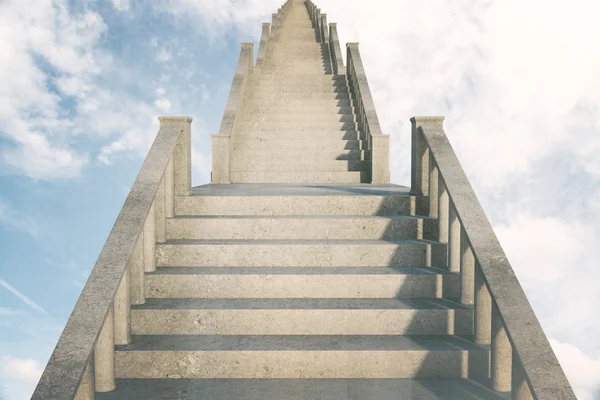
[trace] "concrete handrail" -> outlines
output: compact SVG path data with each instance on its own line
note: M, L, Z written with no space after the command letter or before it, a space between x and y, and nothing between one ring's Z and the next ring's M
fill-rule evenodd
M495 234L443 129L443 117L412 117L412 168L411 195L429 197L417 211L438 219L439 225L439 241L448 243L449 258L449 269L461 275L461 303L474 306L475 342L481 344L491 344L491 374L482 378L491 379L492 389L501 392L512 392L512 399L563 400L576 400L575 396L565 375Z
M130 304L141 304L145 302L144 289L144 271L152 271L155 267L154 247L156 242L164 242L166 238L165 230L166 222L165 218L174 216L174 197L191 194L190 133L191 117L159 117L160 129L92 271L32 396L33 400L68 399L94 399L94 391L105 392L115 389L114 358L114 344L127 344L131 341L130 322Z
M337 31L337 23L329 23L329 47L331 54L333 71L335 75L346 75L346 69L343 62L341 48Z
M358 47L358 43L347 43L347 61L346 74L354 108L358 129L365 136L360 138L367 141L367 154L371 163L371 183L389 183L389 135L383 135L381 129L375 107Z
M246 88L249 77L253 72L253 43L250 42L241 44L241 48L240 55L233 79L228 99L218 134L212 134L212 162L211 183L225 184L230 182L230 157L235 136L238 117L240 114L243 103Z
M266 53L269 40L270 36L270 23L262 23L262 31L258 51L256 63L256 67L262 67Z

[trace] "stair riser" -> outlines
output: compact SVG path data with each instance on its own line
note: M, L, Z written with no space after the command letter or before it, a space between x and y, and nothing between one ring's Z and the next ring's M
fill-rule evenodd
M303 140L314 140L320 138L328 141L331 140L361 140L357 131L335 131L313 130L308 131L284 130L264 130L259 132L253 131L245 131L236 132L236 139L244 140L257 139L277 139L294 141Z
M332 157L328 158L310 159L302 159L312 153L309 151L299 151L293 153L295 158L293 162L286 162L284 158L267 160L247 158L243 158L235 159L231 164L231 174L244 172L278 174L289 177L309 175L314 178L320 180L328 180L327 175L336 176L344 176L344 174L356 175L356 173L367 172L368 166L367 161L355 160L336 160Z
M238 129L245 131L276 130L282 130L286 129L303 132L306 131L312 131L316 129L320 130L337 131L357 130L357 126L355 122L338 122L340 121L329 122L305 119L306 120L291 122L286 121L266 120L254 120L251 122L242 122L238 125Z
M266 148L285 149L285 151L292 151L313 152L319 150L333 151L348 150L364 150L365 142L367 141L357 140L301 140L269 139L261 139L239 140L234 141L234 150L239 151L256 150L260 151ZM362 165L361 167L357 169L362 169Z
M176 215L313 215L317 214L322 215L409 215L414 214L415 206L415 197L409 196L177 196L175 199Z
M246 98L244 101L244 109L261 108L272 108L284 106L296 108L300 109L305 107L308 110L322 107L325 109L344 107L352 107L351 100L347 99L321 99L317 98L307 99L300 99L294 98L286 99L285 102L268 102L263 99L258 99Z
M401 244L318 244L207 244L165 244L157 245L156 252L157 265L166 266L280 266L308 267L313 266L375 266L408 265L441 266L446 265L446 244L436 244L412 243L408 242Z
M150 298L318 298L436 298L442 296L449 298L459 298L459 275L417 274L408 275L396 274L373 275L363 274L354 275L350 274L315 275L273 274L252 275L238 274L223 275L208 274L146 274L146 295Z
M247 115L259 114L276 115L293 115L297 118L317 118L317 116L322 116L331 117L334 113L337 117L348 116L354 118L354 107L346 106L341 107L336 105L326 106L312 106L296 107L292 106L286 107L282 107L282 105L258 104L253 104L252 107L250 105L246 104L242 112Z
M165 351L115 351L115 368L116 378L422 378L435 378L458 379L467 377L468 369L468 354L467 350L437 351L420 350L404 351L350 351L342 350L320 351Z
M472 326L473 314L471 310L389 310L384 310L132 310L131 314L132 334L141 335L316 335L441 335L445 334L472 335Z
M321 100L349 100L350 98L347 92L340 93L312 92L307 92L287 93L277 92L253 93L251 92L246 95L245 99L250 100L255 100L266 101L274 99L280 101L288 101L296 99L310 100L314 99Z
M246 183L267 184L279 184L283 183L304 184L321 184L342 183L347 184L370 183L370 173L365 171L355 172L313 172L309 167L306 172L293 172L289 171L269 172L275 169L280 169L279 167L271 165L258 166L255 170L245 171L231 171L230 176L231 183L235 183L242 184Z
M255 94L289 93L294 95L300 93L304 94L307 93L348 93L348 88L341 86L299 86L277 85L279 86L256 84L254 86L249 88L249 92Z
M395 219L391 220L380 218L369 219L348 217L343 219L320 219L316 218L304 219L262 219L187 218L167 219L167 239L173 239L279 239L414 239L422 239L423 219Z
M241 114L245 117L251 117L256 120L260 121L264 124L286 124L286 126L295 126L300 124L320 126L321 125L337 125L346 123L350 123L354 127L355 117L353 114L344 115L332 114L291 114L268 112L249 112L245 111Z

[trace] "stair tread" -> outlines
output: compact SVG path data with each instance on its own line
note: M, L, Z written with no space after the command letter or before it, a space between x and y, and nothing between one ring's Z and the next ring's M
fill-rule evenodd
M158 243L157 246L170 245L265 245L413 245L442 244L439 242L421 239L326 239L170 239L163 243Z
M148 298L145 304L132 306L132 310L196 310L200 309L221 310L237 309L246 310L258 309L277 310L392 310L460 310L469 310L473 308L448 299L362 299L346 298L342 299L316 298L262 298L252 299L242 298L238 299L208 298L192 298L188 299L176 298Z
M358 184L354 185L344 184L310 185L311 184L208 184L192 188L192 195L195 196L324 196L328 197L337 196L409 196L410 188L397 185Z
M117 351L469 351L486 350L486 346L475 345L469 337L462 337L451 335L132 335L132 344L115 346Z
M271 216L259 215L178 215L172 218L175 220L184 219L256 219L261 220L266 219L305 220L322 220L320 219L333 220L359 219L370 220L374 219L381 220L433 220L436 219L428 216L391 215L372 215L374 216L366 215L290 215L275 215Z
M97 400L137 399L142 398L149 400L210 400L214 399L225 400L305 400L309 399L330 400L387 400L409 398L424 400L499 400L510 399L510 393L497 393L471 380L463 379L407 379L397 378L379 379L375 378L335 379L314 378L310 379L215 379L186 378L174 379L158 379L116 379L117 389L111 392L95 394Z
M242 266L236 267L185 267L169 266L167 267L157 266L156 271L145 273L148 275L203 275L209 274L222 275L253 275L257 274L266 275L332 275L396 275L453 275L458 274L444 269L433 267L396 266L376 267L353 267L347 266L331 267L327 266L307 267L246 267Z

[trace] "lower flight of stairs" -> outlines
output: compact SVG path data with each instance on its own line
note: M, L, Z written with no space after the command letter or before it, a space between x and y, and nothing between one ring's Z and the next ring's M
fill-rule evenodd
M431 239L436 237L435 219L411 215L415 201L404 187L392 185L206 185L194 189L194 196L176 198L176 217L167 221L167 243L157 245L157 271L146 274L146 303L131 307L132 344L116 347L117 390L96 395L98 399L397 399L506 399L469 378L488 370L489 349L472 343L473 309L456 301L459 296L459 276L446 269L446 246Z

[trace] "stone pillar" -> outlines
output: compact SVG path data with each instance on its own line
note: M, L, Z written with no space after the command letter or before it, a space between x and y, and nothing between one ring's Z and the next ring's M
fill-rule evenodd
M165 173L165 214L166 218L171 218L175 216L174 199L174 180L173 161L173 157L171 157L167 165Z
M326 44L330 43L329 42L329 34L326 14L322 14L321 17L321 32L322 42Z
M461 284L461 303L465 305L473 305L474 301L474 285L475 265L475 261L472 247L464 229L459 228L459 232L462 232L460 242L460 246L461 250L459 256Z
M131 257L129 261L128 268L130 272L130 302L135 305L144 304L145 302L144 273L144 248L143 244L144 240L143 236L143 232L141 232L134 246Z
M512 349L499 312L495 304L492 309L492 334L491 357L491 367L492 389L498 392L511 392L512 353Z
M277 13L273 13L272 16L271 28L270 33L270 38L272 41L275 37L275 31L277 30L278 26L278 15Z
M115 337L115 344L119 345L123 345L131 343L131 333L130 310L130 299L129 276L129 268L126 268L122 279L115 296L114 303Z
M164 243L166 240L166 213L165 206L166 188L165 175L163 172L157 191L154 203L155 225L155 234L156 242L160 243Z
M448 209L449 211L448 248L448 263L449 271L454 272L459 272L461 269L461 225L453 202L449 200L449 205Z
M98 337L95 347L94 354L95 390L98 392L109 392L115 389L115 371L114 348L114 332L113 309L110 307L103 326Z
M186 196L191 195L191 126L192 118L183 116L181 117L158 117L162 126L171 125L175 125L181 128L181 132L173 153L174 185L175 196Z
M438 221L439 225L438 232L438 241L442 243L447 243L449 235L449 198L447 190L445 184L444 180L440 177L438 177Z
M483 277L483 273L479 265L476 262L475 275L475 290L474 295L475 305L474 310L475 314L474 319L475 343L479 344L489 344L491 341L491 325L492 303L489 291Z
M438 218L438 180L439 172L436 164L430 151L428 151L429 157L429 174L428 181L429 205L429 216L432 218Z
M144 272L152 272L156 270L155 259L156 259L155 248L156 239L155 236L155 201L153 201L151 207L144 224L143 240L144 254Z
M92 361L88 360L85 367L82 379L81 381L74 400L94 400L94 392L95 394L94 382L92 374L91 362Z

